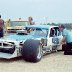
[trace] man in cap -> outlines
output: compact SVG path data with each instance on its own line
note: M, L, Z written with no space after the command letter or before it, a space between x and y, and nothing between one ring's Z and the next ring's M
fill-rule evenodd
M35 23L34 21L33 23L33 18L32 17L28 17L29 25L34 25Z
M63 38L61 42L64 43L66 43L66 47L64 53L64 55L71 55L72 53L72 36L69 30L68 30L63 26L65 25L60 25L60 30L62 33Z

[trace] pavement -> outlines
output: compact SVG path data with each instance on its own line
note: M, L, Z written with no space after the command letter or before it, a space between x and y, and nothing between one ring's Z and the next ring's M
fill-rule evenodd
M63 52L59 51L61 52L57 52L45 55L46 56L43 56L42 60L36 63L27 62L22 59L21 57L8 60L2 59L0 59L0 72L72 72L72 55L63 55Z

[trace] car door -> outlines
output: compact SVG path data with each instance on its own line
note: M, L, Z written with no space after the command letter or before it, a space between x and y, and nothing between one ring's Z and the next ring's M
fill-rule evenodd
M57 50L62 50L62 46L61 41L63 37L62 38L62 33L60 32L59 27L54 27L55 31L55 35L52 40L53 44L57 46Z
M47 46L51 46L50 47L51 52L53 50L57 50L62 49L61 41L62 37L62 35L59 29L59 27L53 27L49 29L49 34L47 40L48 38L47 45Z
M49 29L51 30L48 32L50 32L49 35L47 45L51 47L50 48L51 51L56 50L57 46L56 41L56 39L58 39L56 35L55 34L55 28L53 27Z

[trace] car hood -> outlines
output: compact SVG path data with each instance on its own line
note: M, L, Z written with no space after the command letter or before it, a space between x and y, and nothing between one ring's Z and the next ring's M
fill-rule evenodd
M7 40L20 41L30 39L43 38L45 37L36 36L28 35L8 35L10 36L6 36L2 39Z

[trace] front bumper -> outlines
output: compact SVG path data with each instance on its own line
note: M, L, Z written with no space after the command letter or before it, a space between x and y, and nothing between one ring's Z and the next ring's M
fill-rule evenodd
M0 52L6 53L13 54L15 50L15 46L13 46L9 48L0 48Z
M0 58L10 59L13 58L21 56L19 43L18 41L5 40L2 40L1 38L0 43Z

